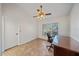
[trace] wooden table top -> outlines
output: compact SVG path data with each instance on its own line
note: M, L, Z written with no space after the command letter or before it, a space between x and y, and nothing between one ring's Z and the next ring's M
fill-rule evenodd
M54 40L53 44L59 47L67 49L71 51L73 51L79 53L79 42L76 41L76 40L69 38L71 37L61 36L56 36L54 39Z

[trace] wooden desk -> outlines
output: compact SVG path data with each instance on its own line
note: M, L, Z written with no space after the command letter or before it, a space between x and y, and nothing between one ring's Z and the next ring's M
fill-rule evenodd
M54 42L53 45L54 43L54 56L79 56L79 42L77 42L77 41L72 39L68 37L62 36L61 36L56 39L58 39L58 43ZM54 38L54 40L55 40L55 39Z

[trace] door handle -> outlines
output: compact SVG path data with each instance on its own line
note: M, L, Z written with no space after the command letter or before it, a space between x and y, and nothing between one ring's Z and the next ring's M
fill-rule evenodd
M15 34L18 35L18 33Z

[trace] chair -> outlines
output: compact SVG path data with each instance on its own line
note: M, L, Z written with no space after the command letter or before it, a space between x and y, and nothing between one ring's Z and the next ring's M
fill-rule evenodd
M53 43L52 45L53 40L52 35L51 37L50 33L47 33L48 40L47 41L52 44L51 45L46 47L49 47L48 51L49 49L50 51L50 47L51 48L54 48Z

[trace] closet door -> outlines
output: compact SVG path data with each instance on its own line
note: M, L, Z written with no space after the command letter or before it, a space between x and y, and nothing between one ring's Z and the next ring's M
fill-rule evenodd
M17 4L3 4L3 16L4 22L3 20L4 24L4 27L3 25L4 31L3 30L4 34L3 36L4 36L3 40L4 38L3 43L3 47L4 45L3 50L7 50L5 51L4 51L3 55L13 55L11 56L16 55L20 54L18 53L19 49L17 45L21 44L19 42L19 18L20 20L19 16L18 9L16 5ZM9 50L9 48L10 48L10 49Z
M5 47L5 49L11 48L17 45L18 45L18 21L15 19L16 18L11 15L8 16L4 16L5 20L5 41L4 39L5 43L4 41ZM11 16L12 16L12 17L11 18Z
M3 4L3 11L4 25L4 50L14 47L17 45L18 45L18 34L19 36L18 31L18 15L16 14L18 14L16 10L17 10L16 5L14 4Z

